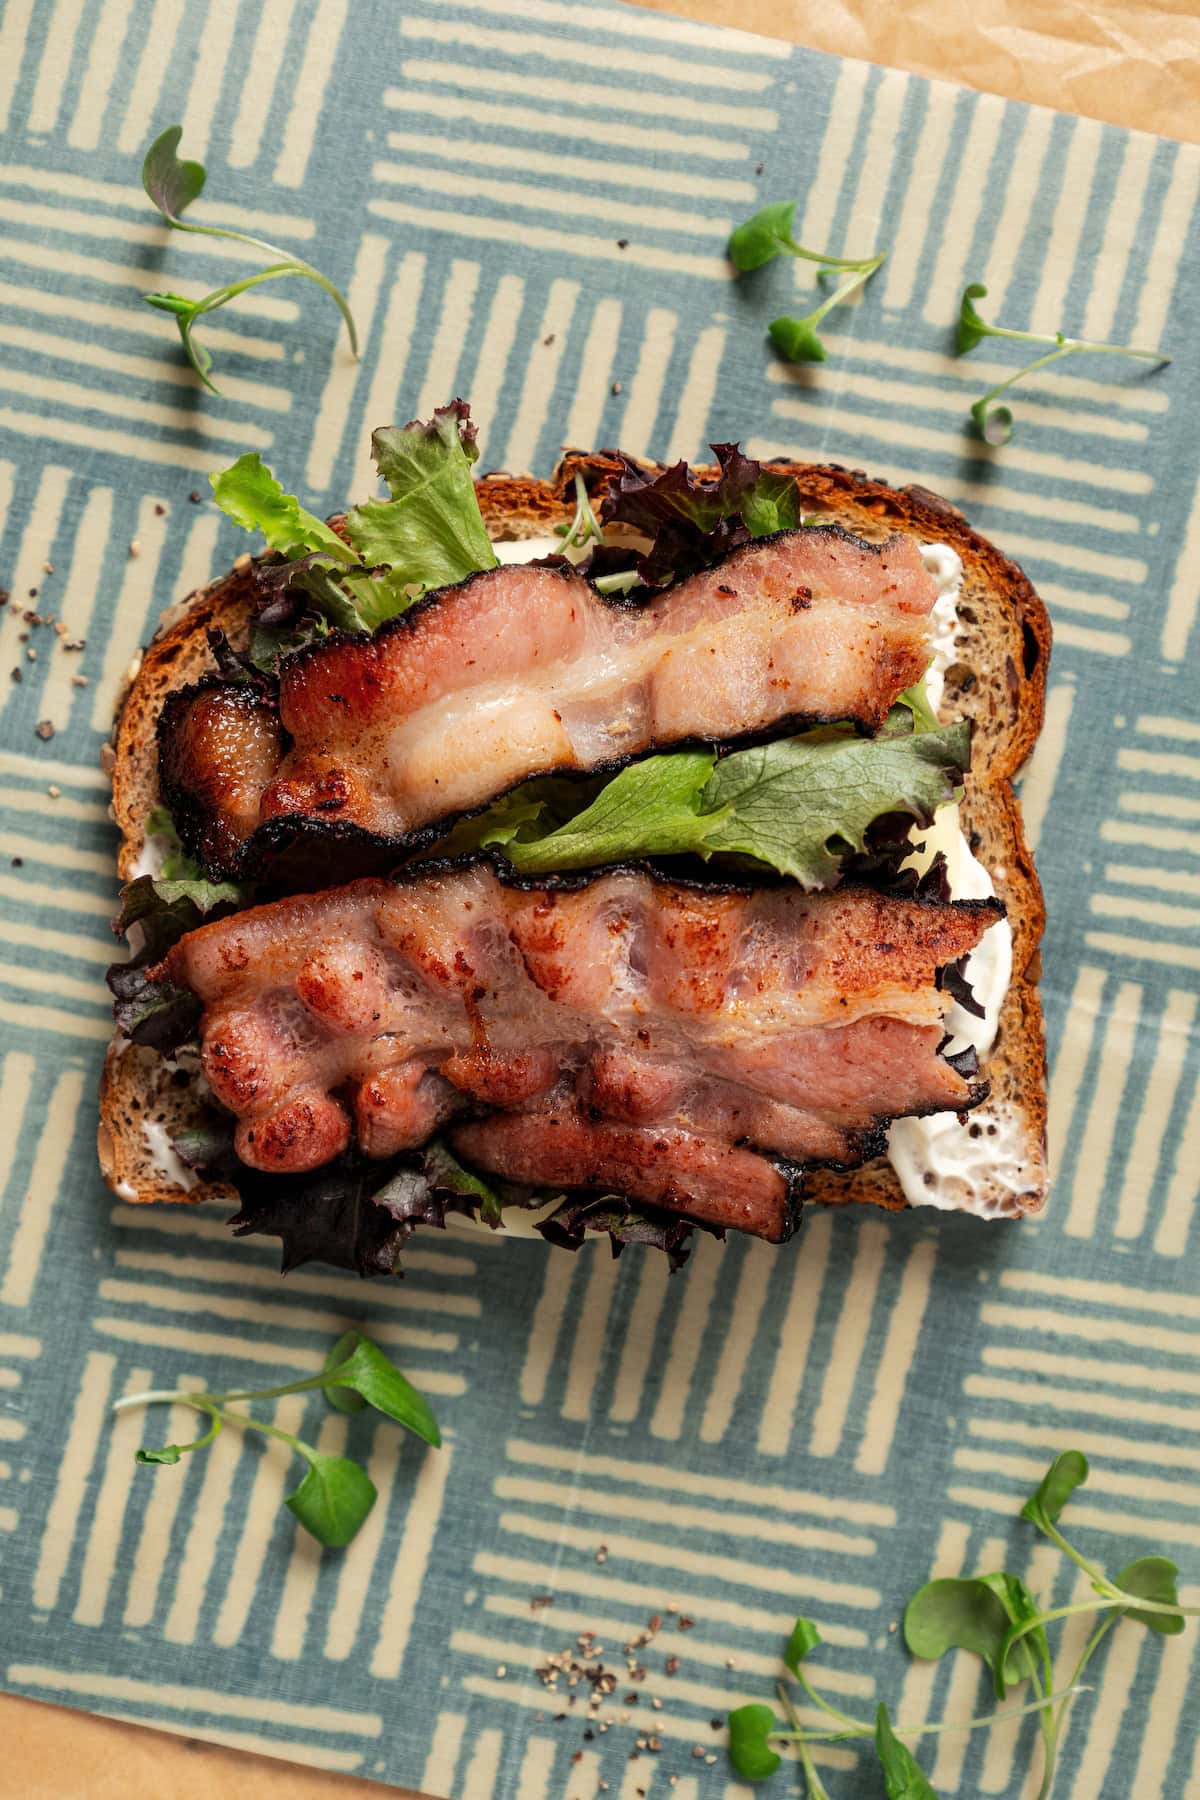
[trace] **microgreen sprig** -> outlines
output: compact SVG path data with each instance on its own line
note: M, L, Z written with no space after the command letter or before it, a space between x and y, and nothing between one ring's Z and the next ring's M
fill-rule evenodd
M754 1702L729 1714L729 1752L736 1773L750 1780L766 1779L782 1765L774 1743L795 1745L809 1800L831 1800L814 1766L811 1745L872 1737L888 1800L934 1800L934 1791L902 1739L943 1732L970 1731L1008 1719L1036 1713L1044 1747L1043 1771L1037 1800L1049 1800L1064 1709L1085 1688L1080 1679L1107 1634L1124 1617L1162 1635L1176 1635L1200 1609L1179 1604L1176 1565L1162 1555L1136 1558L1113 1579L1070 1544L1057 1525L1070 1496L1088 1477L1088 1464L1081 1452L1071 1450L1057 1456L1020 1513L1085 1572L1098 1598L1041 1611L1021 1579L1007 1571L927 1582L911 1599L904 1616L905 1643L914 1657L933 1661L952 1649L965 1649L979 1656L990 1668L997 1697L1004 1699L1009 1687L1028 1679L1035 1697L1025 1704L960 1722L906 1726L892 1724L886 1706L880 1704L873 1724L845 1713L823 1697L801 1665L821 1639L812 1621L798 1618L782 1654L785 1667L806 1695L828 1718L833 1729L815 1730L804 1727L787 1686L776 1688L789 1726L780 1725L772 1706ZM1068 1683L1055 1692L1046 1625L1080 1613L1106 1614L1087 1640Z
M172 229L240 242L256 248L273 261L253 275L217 288L197 301L167 291L143 295L146 303L175 317L187 359L210 391L218 392L208 374L213 362L207 349L191 336L196 320L264 282L294 276L312 280L333 298L346 324L353 355L358 356L357 330L348 304L340 290L311 264L262 239L234 230L184 221L181 215L202 191L207 177L203 164L177 156L183 127L173 124L152 142L143 161L142 181L145 192Z
M1065 336L1062 332L1047 334L1018 330L988 323L979 314L975 302L987 296L986 285L974 281L966 286L961 299L956 341L957 355L969 354L984 338L992 337L1052 346L1048 353L1041 355L989 390L972 405L970 411L980 434L990 445L1007 443L1013 434L1013 415L1007 404L993 405L996 398L1026 376L1066 356L1079 353L1117 355L1148 361L1164 366L1172 359L1154 350Z
M888 253L884 250L854 266L854 272L807 315L800 317L785 315L772 320L767 330L773 345L782 359L793 362L824 361L827 357L827 351L816 329L827 314L867 280L884 261Z
M751 272L780 255L785 254L834 269L861 270L869 259L835 257L827 253L809 250L796 242L792 235L796 202L776 202L767 205L733 231L727 243L727 255L740 272Z
M592 582L597 591L604 595L627 594L639 584L640 578L636 569L592 577Z
M1072 1493L1087 1480L1088 1462L1081 1452L1070 1450L1058 1455L1020 1513L1071 1559L1087 1576L1099 1598L1040 1611L1020 1579L1007 1573L929 1582L910 1601L904 1620L905 1640L913 1655L933 1660L952 1648L970 1649L990 1666L997 1696L1003 1698L1012 1684L1030 1677L1035 1692L1043 1696L1038 1718L1046 1754L1038 1800L1046 1800L1052 1787L1062 1712L1050 1696L1051 1666L1045 1627L1066 1617L1091 1613L1108 1613L1085 1645L1070 1682L1074 1686L1111 1627L1126 1616L1161 1635L1173 1635L1183 1630L1185 1618L1200 1611L1180 1605L1176 1589L1178 1569L1167 1557L1139 1557L1124 1567L1114 1580L1072 1546L1058 1528L1058 1520Z
M776 352L788 362L826 361L827 353L816 329L826 315L865 282L886 259L886 249L865 258L841 258L805 248L792 237L795 202L772 202L734 230L727 243L727 253L736 268L743 273L754 271L783 254L818 264L822 274L845 269L849 277L805 317L782 316L769 323L769 335Z
M590 543L602 548L606 545L604 530L592 507L581 472L577 470L574 477L576 500L576 511L570 524L556 528L561 538L561 553L570 556L571 551L584 551ZM602 595L626 594L639 584L640 578L639 572L635 569L590 575L593 585ZM583 561L581 557L572 557L575 562Z
M583 551L591 541L602 545L605 541L603 529L593 510L581 472L577 470L574 476L576 510L572 521L567 525L556 528L561 538L561 552L567 555L572 549Z
M210 1446L225 1426L257 1431L285 1443L309 1465L300 1486L284 1500L303 1527L327 1547L344 1547L355 1536L374 1504L378 1493L365 1470L350 1458L326 1455L282 1428L230 1407L229 1402L269 1399L321 1389L332 1406L344 1412L357 1412L369 1405L401 1424L431 1446L441 1446L440 1432L429 1404L374 1343L352 1328L333 1345L319 1375L264 1389L219 1393L152 1390L125 1396L114 1404L114 1411L158 1403L187 1405L210 1420L208 1431L190 1442L137 1450L136 1461L144 1465L176 1465L184 1455Z
M858 1719L832 1704L811 1681L801 1663L822 1642L818 1629L810 1619L798 1618L782 1655L786 1668L808 1698L830 1721L830 1727L815 1730L803 1724L788 1686L780 1681L775 1690L789 1725L781 1726L771 1706L757 1702L736 1709L729 1714L730 1754L736 1772L750 1780L764 1779L781 1766L782 1757L770 1747L773 1742L795 1744L807 1786L808 1800L830 1800L812 1760L812 1745L873 1738L885 1775L904 1776L910 1786L893 1790L914 1800L933 1795L914 1758L899 1739L968 1732L1038 1711L1046 1704L1043 1698L962 1721L893 1726L885 1706L878 1707L873 1721ZM1062 1704L1083 1690L1076 1685L1051 1697Z

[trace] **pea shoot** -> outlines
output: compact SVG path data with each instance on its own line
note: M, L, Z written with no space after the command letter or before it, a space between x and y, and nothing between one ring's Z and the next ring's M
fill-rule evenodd
M180 216L203 190L207 175L202 164L177 156L183 127L173 124L152 142L143 161L142 180L145 192L172 229L240 242L255 247L272 261L256 273L224 285L197 300L166 291L142 295L146 303L175 317L187 360L211 392L219 392L209 375L213 362L209 350L192 336L196 321L258 285L292 275L313 281L333 298L345 322L353 355L358 356L357 330L348 303L338 288L313 266L266 241L235 230L191 223Z
M770 322L768 333L775 350L785 360L792 362L823 361L827 359L827 351L816 329L828 313L843 301L885 261L887 251L881 251L859 265L854 273L804 317L782 316Z
M743 273L754 271L782 254L819 264L822 275L847 270L848 278L804 317L782 316L770 322L768 333L774 348L783 359L794 362L825 361L828 355L816 329L828 313L864 283L886 259L886 249L864 258L842 258L804 248L792 236L795 202L772 202L734 230L728 241L727 253L736 268Z
M230 1402L268 1399L320 1389L334 1408L351 1414L369 1406L400 1423L433 1448L441 1445L440 1429L426 1400L373 1342L352 1328L333 1345L319 1375L264 1389L220 1393L153 1390L126 1396L114 1404L114 1411L152 1404L184 1404L211 1421L206 1432L186 1444L138 1449L136 1459L140 1465L177 1465L184 1455L209 1447L227 1424L241 1430L255 1430L286 1444L309 1465L299 1486L284 1502L299 1521L323 1546L341 1548L353 1539L373 1507L378 1493L365 1470L350 1458L327 1455L279 1427L231 1407Z
M1013 434L1013 414L1007 404L994 405L996 398L1026 376L1069 355L1084 353L1126 356L1166 366L1172 359L1153 350L1065 336L1062 332L1047 334L1018 330L988 323L979 314L975 302L987 296L987 287L977 281L967 285L961 299L956 341L957 355L967 354L986 338L991 337L1052 346L1047 353L1036 358L990 389L971 406L970 412L981 437L992 446L1009 442Z
M822 1639L813 1621L799 1617L781 1654L787 1673L830 1723L821 1730L803 1725L790 1687L781 1681L776 1690L787 1724L781 1724L772 1705L753 1702L729 1714L729 1755L735 1771L746 1780L765 1780L780 1768L784 1759L773 1745L794 1746L808 1800L832 1800L814 1764L812 1746L869 1737L873 1742L888 1800L935 1800L934 1790L904 1740L945 1732L971 1731L1011 1718L1036 1713L1044 1746L1043 1769L1037 1800L1049 1800L1054 1777L1057 1746L1066 1706L1083 1691L1081 1677L1105 1637L1120 1619L1130 1619L1163 1636L1180 1633L1188 1616L1200 1616L1200 1608L1181 1606L1177 1595L1177 1566L1163 1555L1137 1557L1112 1578L1071 1545L1057 1525L1071 1494L1087 1479L1088 1464L1081 1452L1068 1450L1057 1457L1020 1513L1086 1573L1097 1597L1042 1611L1020 1578L1006 1571L928 1582L912 1597L904 1616L904 1637L912 1656L934 1661L952 1649L965 1649L980 1657L991 1670L996 1697L1004 1700L1010 1688L1028 1680L1034 1697L1027 1703L956 1723L893 1725L886 1706L880 1703L873 1721L857 1719L823 1697L803 1664ZM1068 1684L1055 1693L1046 1625L1083 1612L1104 1615L1085 1644Z
M800 1664L822 1642L818 1628L810 1619L800 1617L783 1652L784 1664L807 1698L831 1721L829 1727L814 1730L803 1725L790 1688L781 1681L775 1689L788 1726L781 1726L770 1704L755 1703L733 1710L728 1719L730 1757L737 1774L752 1780L764 1779L782 1766L782 1756L770 1747L772 1742L795 1745L809 1800L831 1800L812 1759L812 1745L872 1739L885 1775L903 1776L910 1786L886 1787L887 1794L905 1795L906 1800L932 1800L933 1793L912 1754L898 1739L970 1731L1035 1712L1046 1703L1041 1699L956 1723L893 1726L885 1705L878 1706L873 1722L855 1718L827 1700ZM1075 1686L1051 1697L1062 1704L1084 1689Z
M562 554L567 555L573 550L583 552L592 542L603 545L605 541L603 529L593 510L581 472L577 470L574 476L574 488L577 508L570 524L555 527L561 539L560 549Z

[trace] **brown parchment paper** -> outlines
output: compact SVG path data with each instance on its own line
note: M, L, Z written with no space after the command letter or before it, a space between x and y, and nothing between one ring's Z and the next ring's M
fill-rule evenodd
M855 57L1163 136L1200 142L1200 0L931 0L732 0L635 0L653 10L782 38L833 54ZM0 1696L0 1731L5 1747L0 1783L2 1800L366 1800L381 1793L377 1784L316 1771L10 1696Z
M636 0L647 8L782 38L819 50L895 67L926 77L954 80L998 95L1186 141L1200 141L1200 0L818 0Z

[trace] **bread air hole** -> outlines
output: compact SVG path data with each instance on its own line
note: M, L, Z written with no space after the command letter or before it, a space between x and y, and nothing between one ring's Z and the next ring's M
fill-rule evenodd
M1026 678L1032 678L1040 660L1041 650L1039 640L1028 622L1023 620L1022 625L1023 655L1023 665Z

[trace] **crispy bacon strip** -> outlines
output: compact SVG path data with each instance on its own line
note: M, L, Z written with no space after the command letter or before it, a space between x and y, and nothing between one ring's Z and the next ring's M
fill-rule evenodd
M788 1233L790 1180L776 1162L856 1164L877 1148L880 1123L896 1115L968 1107L983 1094L940 1055L945 996L936 972L967 954L1002 910L994 900L941 905L850 887L812 896L784 886L748 892L694 888L621 869L560 887L527 890L478 865L394 881L371 879L245 911L193 931L172 949L158 973L193 990L203 1002L202 1063L215 1098L237 1116L236 1150L251 1167L283 1173L316 1169L357 1139L371 1157L415 1148L458 1113L451 1141L468 1160L515 1181L615 1192L773 1238Z
M278 707L213 681L170 697L159 724L162 787L186 845L216 875L246 875L299 836L346 836L387 851L436 834L430 827L479 807L534 773L609 767L651 750L689 740L726 741L826 720L851 719L867 730L878 729L899 692L920 678L929 659L928 617L936 591L911 537L873 547L831 527L790 531L752 545L640 606L605 599L582 577L566 569L514 565L493 569L427 598L368 638L335 638L289 657L281 671Z

